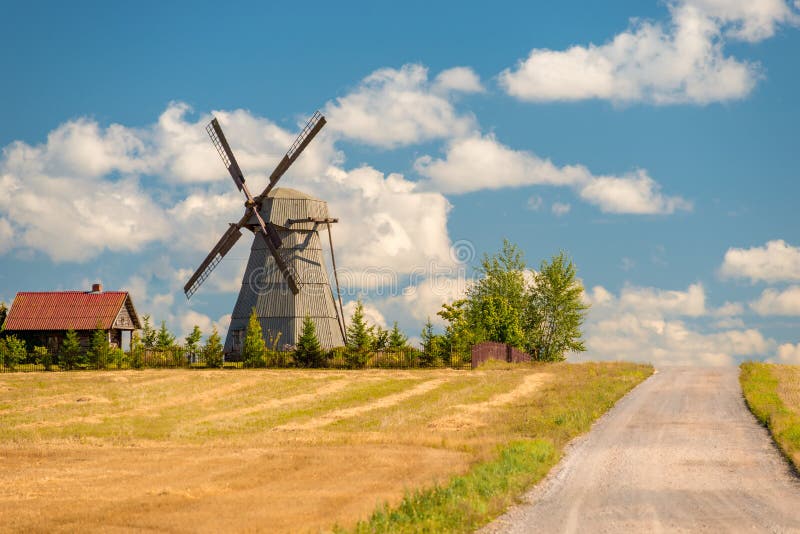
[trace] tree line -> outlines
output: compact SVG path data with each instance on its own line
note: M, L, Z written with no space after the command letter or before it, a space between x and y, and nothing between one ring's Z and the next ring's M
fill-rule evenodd
M434 367L453 365L454 357L466 361L474 344L484 341L507 343L532 355L533 359L541 361L561 361L572 351L585 351L581 329L588 305L583 302L583 289L574 264L563 252L541 262L538 270L528 269L522 251L514 244L505 239L501 250L493 254L484 254L476 270L478 275L460 299L442 305L437 314L445 323L444 332L436 333L430 317L422 329L420 349L412 347L396 321L390 330L366 321L362 300L358 299L346 329L345 346L326 351L321 347L313 320L305 316L297 343L290 349L292 365L299 367L325 367L335 360L341 360L349 368L364 368L375 354L387 355L402 354L413 366ZM144 355L163 359L163 364L179 365L203 361L207 367L222 367L224 361L222 341L216 327L202 345L202 330L196 324L180 346L164 321L155 329L149 315L144 315L141 333L132 332L131 350L127 353L109 344L107 335L100 327L92 334L88 349L81 348L76 331L69 330L57 355L50 355L45 347L34 347L33 354L37 364L58 365L63 368L121 366L142 367ZM278 351L279 334L264 333L254 308L250 315L241 354L244 367L265 367L286 364L285 351ZM31 357L24 342L12 335L0 339L0 364L9 367ZM0 326L8 308L0 302Z

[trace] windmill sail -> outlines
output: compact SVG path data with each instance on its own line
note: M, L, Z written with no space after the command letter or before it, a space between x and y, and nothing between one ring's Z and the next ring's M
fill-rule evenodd
M256 200L259 202L268 195L277 182L304 150L326 123L325 117L317 110L307 122L303 129L289 148L284 156L272 173L269 178L269 183L267 187Z
M210 275L225 255L235 244L241 236L241 230L239 225L232 224L204 260L183 288L187 298L190 298Z
M228 170L239 190L242 191L244 184L244 176L219 124L216 118L213 118L211 122L206 126L206 130L214 146L217 150L227 170Z

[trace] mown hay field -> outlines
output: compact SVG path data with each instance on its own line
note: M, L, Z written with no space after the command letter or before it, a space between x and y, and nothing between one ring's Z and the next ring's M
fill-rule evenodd
M538 478L558 459L560 448L653 371L649 366L618 363L586 363L493 368L484 370L349 371L277 370L223 371L164 370L12 374L0 375L0 524L3 530L48 532L154 530L167 531L328 531L335 526L350 529L386 502L390 509L415 490L444 484L496 457L500 446L520 440L538 440L553 448ZM510 497L505 494L474 519L479 522L500 511Z

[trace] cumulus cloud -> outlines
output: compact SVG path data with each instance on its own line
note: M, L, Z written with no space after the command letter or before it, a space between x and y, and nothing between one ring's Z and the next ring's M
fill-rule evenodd
M543 206L543 201L542 197L537 195L532 195L534 196L529 197L526 205L529 210L533 211L537 211Z
M661 191L661 186L641 170L630 175L618 176L594 176L584 165L559 166L530 152L512 149L499 142L491 135L457 138L448 144L444 158L437 159L427 155L415 161L415 170L429 180L428 187L446 193L465 193L479 190L536 185L565 186L575 189L583 200L599 207L603 212L621 214L669 214L679 210L691 210L692 204L681 197L664 195Z
M571 205L568 203L554 202L551 207L551 210L553 214L559 217L563 216L569 213L571 209Z
M500 84L507 93L522 100L535 101L602 99L624 102L642 101L657 104L693 103L698 104L739 99L750 93L761 75L759 66L725 54L725 39L756 41L772 36L780 24L798 22L797 14L782 0L685 0L669 3L670 21L666 23L633 19L630 28L601 45L574 46L565 50L534 49L512 69L506 69L499 76Z
M436 92L447 92L478 93L486 91L481 82L479 76L469 67L455 67L443 71L436 76L433 83L433 90Z
M684 0L684 4L693 6L722 24L724 33L731 38L752 42L760 41L773 36L780 24L798 24L798 14L783 0ZM800 8L800 4L795 0L795 8Z
M760 315L765 316L775 315L792 316L800 316L800 286L792 286L782 291L771 289L764 290L758 299L750 303L751 309Z
M716 323L704 329L697 323L689 324L682 317L698 318L733 314L742 310L738 305L728 303L716 309L707 307L704 288L699 284L693 284L685 291L654 288L626 287L616 296L601 286L594 287L587 294L587 300L592 304L586 326L587 358L597 359L649 361L657 364L726 365L744 357L764 357L776 344L755 329L738 326L738 322Z
M444 71L432 83L428 78L428 68L417 64L408 64L399 69L387 68L379 69L368 76L351 92L326 105L325 114L330 120L330 127L337 135L371 145L387 148L419 143L425 141L464 135L476 128L476 119L470 114L461 114L456 111L450 99L450 92L474 92L480 89L480 81L470 69L461 67Z
M763 246L752 247L747 249L741 248L729 248L726 252L719 272L723 278L747 278L754 283L759 281L768 282L795 281L800 280L800 248L788 244L782 240L774 240L768 242Z
M188 106L172 102L154 125L134 130L117 124L104 128L83 118L58 127L43 145L33 146L18 142L6 147L0 160L0 187L9 193L0 198L0 248L26 247L44 252L56 261L86 261L105 251L139 251L149 243L162 242L184 253L182 261L198 263L231 222L237 221L243 212L243 196L233 186L203 129L211 115L203 115L196 123L187 119ZM397 174L386 175L368 166L347 170L341 166L343 158L330 139L321 134L285 176L280 185L298 188L329 202L331 212L342 221L333 229L341 266L355 271L381 265L405 274L428 262L451 263L446 225L449 202L439 193L419 190L417 184ZM254 193L265 186L270 172L296 136L267 120L241 110L216 112ZM142 174L160 177L145 190L139 183ZM253 237L245 235L235 250L248 246ZM203 184L210 181L223 182L214 190ZM239 278L227 290L238 290ZM194 265L179 265L186 270Z
M791 365L800 365L800 343L795 344L787 343L779 346L777 350L777 357L773 360L777 363Z
M661 186L644 172L640 170L632 175L624 177L598 177L591 180L580 189L580 196L589 202L598 206L603 212L622 214L670 214L680 210L686 211L692 209L692 203L678 196L665 196L661 191Z

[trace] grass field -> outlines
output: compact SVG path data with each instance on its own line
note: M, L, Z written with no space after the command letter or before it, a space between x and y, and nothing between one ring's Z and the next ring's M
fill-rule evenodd
M800 366L746 362L741 365L740 383L748 406L761 423L768 427L775 441L799 472L800 470Z
M176 531L315 531L337 529L371 531L427 530L467 530L498 514L522 489L540 478L557 461L564 443L587 428L620 397L652 372L652 367L619 362L463 371L297 371L293 370L211 371L169 370L16 374L0 375L0 524L4 529L27 531L66 531L148 529Z

